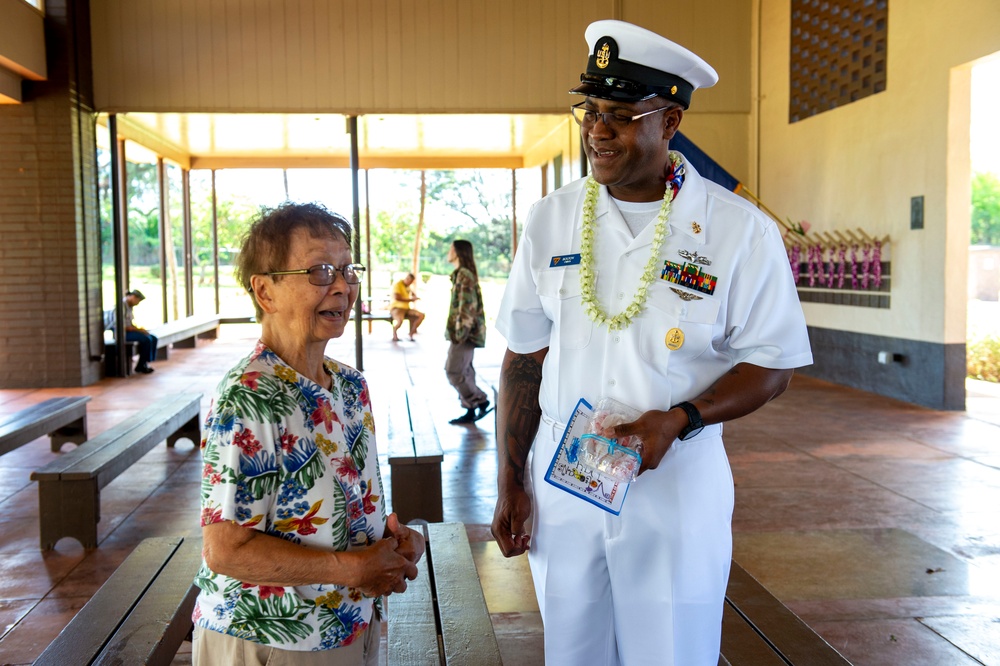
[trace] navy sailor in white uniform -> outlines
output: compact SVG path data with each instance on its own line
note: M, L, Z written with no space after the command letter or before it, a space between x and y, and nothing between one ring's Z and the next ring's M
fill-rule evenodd
M722 438L722 424L758 409L785 390L795 369L812 363L806 327L781 238L775 223L743 199L700 176L684 156L668 148L696 89L717 83L716 71L696 54L646 29L608 19L590 24L585 35L591 55L580 84L570 91L582 97L573 108L592 174L546 196L532 206L496 322L508 344L501 371L497 431L499 496L491 529L504 556L528 555L544 629L546 664L716 666L719 656L722 612L732 553L733 481ZM632 483L618 516L544 481L565 426L580 397L593 404L610 397L642 412L638 420L615 427L614 436L637 435L642 441L640 474Z

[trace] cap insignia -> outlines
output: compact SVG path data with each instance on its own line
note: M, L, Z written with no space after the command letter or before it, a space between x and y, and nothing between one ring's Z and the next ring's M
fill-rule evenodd
M670 92L672 95L677 93L677 87L675 84L673 87L672 85Z
M609 45L606 41L597 52L596 55L596 66L603 69L609 65L610 59L610 49Z

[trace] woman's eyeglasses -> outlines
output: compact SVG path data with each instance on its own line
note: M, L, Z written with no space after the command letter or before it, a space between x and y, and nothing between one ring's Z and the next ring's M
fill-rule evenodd
M301 269L263 273L270 276L283 275L308 274L309 283L316 286L329 286L335 281L338 271L342 274L346 283L350 285L360 284L362 274L366 269L364 265L358 264L348 264L340 269L330 264L319 264L306 269Z

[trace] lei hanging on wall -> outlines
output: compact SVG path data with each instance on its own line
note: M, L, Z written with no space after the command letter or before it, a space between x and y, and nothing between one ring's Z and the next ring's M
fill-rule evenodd
M876 240L874 244L873 256L872 260L873 264L873 285L876 289L880 287L882 279L881 276L881 252L882 246L881 241Z
M792 244L788 246L786 252L795 286L796 285L843 290L845 286L847 275L850 274L850 290L880 289L882 282L882 255L885 244L885 240L872 240L863 244L859 241L852 242L849 247L847 242L831 243L818 242L810 245Z
M869 281L869 270L871 266L872 254L872 247L866 244L863 252L862 267L861 271L862 275L861 280L861 285L862 289L867 289Z
M857 262L858 248L858 244L856 243L851 246L851 256L850 260L851 268L851 287L854 291L858 289Z
M846 245L840 245L838 249L837 283L837 288L839 289L843 288L845 278L846 262Z
M809 287L815 286L818 279L821 279L820 275L821 271L820 266L821 255L822 249L820 245L814 245L808 247L808 267Z

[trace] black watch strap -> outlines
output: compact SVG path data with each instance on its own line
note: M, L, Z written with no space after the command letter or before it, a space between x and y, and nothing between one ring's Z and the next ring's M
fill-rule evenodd
M673 406L681 409L688 415L688 425L681 430L678 436L679 440L686 440L700 433L705 426L699 411L692 403L684 401Z

